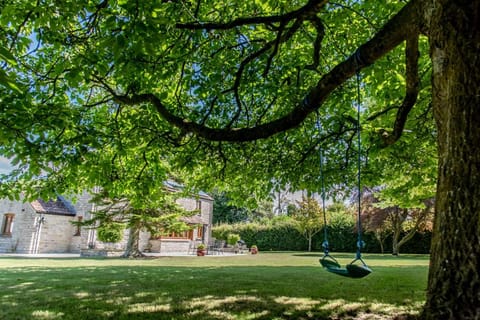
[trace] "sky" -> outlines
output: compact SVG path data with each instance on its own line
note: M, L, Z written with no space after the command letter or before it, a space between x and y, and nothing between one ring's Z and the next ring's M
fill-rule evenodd
M0 174L5 174L10 172L12 168L11 164L10 163L9 159L0 156Z

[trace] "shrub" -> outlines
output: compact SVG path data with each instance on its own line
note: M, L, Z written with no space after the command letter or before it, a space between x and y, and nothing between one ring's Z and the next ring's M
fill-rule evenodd
M123 235L124 225L121 223L115 222L111 222L109 223L105 223L100 225L97 229L98 239L103 242L111 242L113 243L118 242L123 239Z
M228 224L221 224L213 227L212 232L212 236L217 239L226 241L230 233L234 233L233 228L234 225Z
M275 250L276 251L303 251L307 250L307 244L304 237L296 230L291 219L274 219L266 221L247 223L225 224L214 226L213 231L213 235L219 239L227 239L229 234L238 234L246 242L247 246L251 246L255 244L263 251ZM337 221L328 227L328 239L331 252L355 252L357 249L357 234L355 230L355 220L349 221ZM427 232L423 233L418 233L409 241L401 247L400 253L428 253L430 247L431 233ZM378 253L382 252L373 232L362 232L362 239L365 243L365 247L361 251L367 253ZM315 235L312 240L312 249L315 251L323 251L322 244L324 240L324 230ZM391 252L392 242L391 235L385 239L384 244L385 252Z
M238 223L229 225L225 224L214 226L212 234L219 239L227 239L229 234L235 233L239 235L241 239L245 241L248 247L255 243L261 250L306 250L306 244L304 239L300 233L295 229L293 220L284 218L282 219L275 219L257 222L247 223Z
M237 242L241 239L240 235L235 233L230 233L227 238L227 242L228 244L233 246L233 245L237 244Z

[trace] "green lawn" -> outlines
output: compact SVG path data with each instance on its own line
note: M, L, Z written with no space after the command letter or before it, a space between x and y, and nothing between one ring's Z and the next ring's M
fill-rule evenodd
M364 259L375 271L364 279L349 279L329 273L320 267L318 262L319 254L285 252L227 257L165 257L136 260L79 258L61 259L21 258L0 257L0 319L187 319L191 320L216 319L390 319L398 315L418 314L423 303L427 279L428 257L423 255L405 255L397 258L386 255L364 255ZM341 264L347 263L353 258L353 254L337 254Z

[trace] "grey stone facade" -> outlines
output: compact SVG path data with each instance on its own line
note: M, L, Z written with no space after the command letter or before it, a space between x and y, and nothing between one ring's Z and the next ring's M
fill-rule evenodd
M78 215L86 214L83 212L76 212L74 208L71 213L66 213L44 212L35 208L35 204L21 201L13 201L6 199L0 199L0 221L1 225L0 234L0 252L3 253L11 252L16 253L51 253L80 252L80 237L75 235L76 227L69 221L75 221ZM13 215L13 219L6 231L6 216Z
M0 199L0 253L81 253L85 255L96 255L100 252L109 252L109 255L121 254L125 248L129 231L125 230L123 240L117 243L106 243L98 241L95 228L78 227L70 222L82 219L89 219L95 211L95 207L90 201L91 197L87 192L76 197L76 201L68 201L60 197L54 202L32 202L14 201L6 199ZM163 237L159 239L152 239L147 231L140 234L139 250L153 252L186 252L193 247L194 242L200 242L209 243L211 236L211 230L213 206L213 199L207 195L202 193L196 198L183 198L178 200L179 204L189 211L199 210L200 214L190 218L186 218L186 221L195 225L194 229L183 236L177 237Z

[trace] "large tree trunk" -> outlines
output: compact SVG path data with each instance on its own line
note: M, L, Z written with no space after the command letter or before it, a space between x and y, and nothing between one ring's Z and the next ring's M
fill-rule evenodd
M140 228L135 226L132 226L129 230L129 235L124 254L123 253L122 257L129 258L134 258L143 257L144 255L139 249Z
M480 1L476 0L453 1L441 0L431 0L431 11L425 14L428 20L431 16L430 25L430 53L433 64L433 108L438 130L439 161L436 212L431 252L430 268L426 303L424 313L425 319L480 319L480 280L479 276L480 264L480 91Z
M394 231L392 239L392 255L397 256L398 256L399 252L398 240L399 238L400 232L396 231Z
M393 235L392 238L392 255L398 256L399 252L399 245L398 245L401 232L402 232L402 225L404 221L403 220L399 213L399 208L397 207L399 206L395 207L395 211L392 218Z
M384 233L381 231L378 230L374 232L376 238L379 243L382 255L383 253L384 255L384 236L383 238Z

